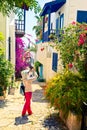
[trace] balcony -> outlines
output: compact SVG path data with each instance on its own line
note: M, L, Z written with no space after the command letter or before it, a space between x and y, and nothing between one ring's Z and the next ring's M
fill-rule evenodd
M15 23L15 33L16 37L23 37L25 33L25 29L24 20L17 20L16 18Z
M43 33L43 42L45 42L49 41L49 38L48 31L47 31Z
M43 42L46 42L54 40L55 36L57 37L59 42L61 42L62 39L61 34L65 33L64 32L64 30L57 30L51 29L50 32L50 34L48 34L48 31L44 32L43 35Z
M50 32L50 34L47 32L49 31L44 32L43 35L43 42L47 42L50 41L49 35L50 35L51 34L55 34L55 30L51 29Z

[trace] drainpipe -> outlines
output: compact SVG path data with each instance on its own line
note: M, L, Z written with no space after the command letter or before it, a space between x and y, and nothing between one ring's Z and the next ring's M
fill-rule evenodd
M43 16L43 23L42 34L43 32L42 37L42 42L44 42L44 32L45 20L45 16Z
M25 33L25 28L26 16L26 6L24 4L24 31Z

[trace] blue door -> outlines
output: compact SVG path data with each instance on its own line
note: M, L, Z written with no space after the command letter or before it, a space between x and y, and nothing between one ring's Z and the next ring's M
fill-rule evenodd
M40 68L40 78L43 78L43 65L41 65Z

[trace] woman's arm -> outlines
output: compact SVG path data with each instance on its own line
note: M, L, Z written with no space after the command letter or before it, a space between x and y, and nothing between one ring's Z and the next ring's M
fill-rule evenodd
M36 80L38 76L36 72L34 70L31 74L30 72L27 78L27 80L31 80L32 81Z

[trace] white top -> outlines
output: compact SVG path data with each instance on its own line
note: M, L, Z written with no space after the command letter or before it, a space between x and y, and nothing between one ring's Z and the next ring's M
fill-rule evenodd
M25 70L21 72L23 83L25 87L25 92L32 92L32 81L36 80L38 76L36 72L34 71Z

